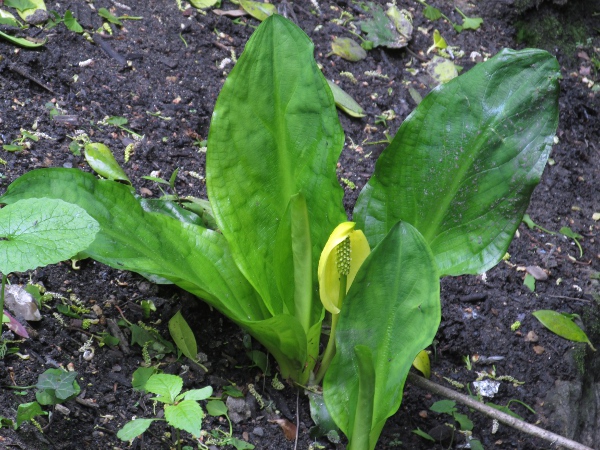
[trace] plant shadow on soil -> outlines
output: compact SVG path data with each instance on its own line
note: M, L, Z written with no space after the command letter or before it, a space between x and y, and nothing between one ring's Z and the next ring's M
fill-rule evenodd
M165 179L178 167L177 190L182 195L206 196L203 179L205 155L198 144L206 138L214 102L231 66L232 52L239 56L257 21L244 17L237 25L230 18L177 9L176 3L151 0L130 5L132 10L115 9L115 15L143 16L141 21L127 21L104 41L132 65L122 64L91 43L61 25L48 31L33 28L22 33L50 38L43 50L27 51L0 40L0 139L4 145L19 137L21 128L39 130L47 135L22 152L0 154L6 162L1 183L2 191L19 175L39 167L78 167L89 171L84 158L68 149L72 138L80 128L95 141L109 145L142 196L160 196L157 185L141 177L158 170ZM598 97L582 79L598 79L592 63L576 53L600 46L590 12L580 23L593 43L554 52L562 64L559 139L528 212L537 224L555 231L566 225L582 235L582 259L571 240L522 226L509 249L511 265L503 262L483 276L466 276L442 280L443 317L432 356L432 380L447 385L447 380L468 385L481 370L511 376L525 384L503 382L492 402L503 405L516 398L534 408L537 415L517 404L512 409L529 421L593 446L600 438L580 420L572 402L598 379L598 362L584 344L575 344L549 333L530 313L540 308L581 314L592 342L600 342L600 316L597 303L600 287L590 276L600 270L599 223L591 218L600 208L600 134ZM138 275L114 270L92 261L83 261L79 271L65 263L9 277L12 283L42 282L48 290L79 297L86 305L98 304L102 311L99 323L84 331L80 322L65 318L62 325L54 316L56 303L43 310L43 321L30 324L33 337L18 345L27 360L11 354L0 362L1 384L32 385L46 368L74 365L82 391L79 401L67 402L68 415L56 411L39 419L43 434L27 423L17 432L3 427L0 432L0 447L30 449L88 449L129 448L115 434L132 417L153 417L153 403L131 388L131 375L143 360L141 348L97 347L90 362L78 351L90 334L106 332L106 321L121 318L117 306L131 323L143 319L140 300L153 300L158 309L148 319L168 338L167 322L179 308L195 332L200 351L207 355L208 373L169 355L160 362L165 373L182 374L185 389L212 385L217 393L233 383L246 394L248 416L233 426L233 435L263 449L296 449L247 392L249 383L277 409L281 417L299 425L298 449L307 449L315 440L308 434L312 425L307 398L288 385L282 392L270 388L272 377L266 376L247 357L242 330L181 289L150 284ZM362 104L368 115L358 120L339 114L347 137L338 175L347 180L345 203L348 211L371 173L383 145L368 146L364 141L381 141L385 128L374 120L385 111L393 110L398 118L387 122L391 134L416 105L405 86L409 86L425 96L432 83L419 64L408 52L374 49L363 62L351 63L329 54L332 36L352 37L344 28L330 20L340 17L341 8L358 16L358 7L351 1L320 1L321 14L313 14L314 5L307 0L291 3L299 24L315 43L316 57L326 74ZM471 52L494 54L504 47L524 47L514 41L513 16L490 13L485 1L480 10L465 4L463 11L485 19L481 30L456 34L448 23L426 21L420 5L401 1L399 6L413 9L415 32L409 48L424 57L434 28L466 54L456 64L472 68ZM442 449L464 445L464 438L457 433L453 442L429 443L411 432L418 428L429 432L447 420L427 409L438 398L407 384L401 410L388 421L377 448ZM486 448L541 449L550 445L502 426L493 434L491 419L461 408L474 422L474 434ZM115 127L92 125L111 115L128 117L129 127L145 137L126 164L122 152L131 137ZM156 424L131 448L161 449L174 447L164 425ZM73 0L68 5L85 29L97 30L102 19L82 0ZM1 390L0 416L14 418L18 404L34 400L32 391L21 397L11 390ZM517 267L537 265L549 271L549 280L537 283L535 293L523 285L524 272ZM50 102L79 119L75 126L53 122L45 105ZM228 428L225 420L207 416L203 429ZM548 5L520 18L525 24L542 14L554 14ZM445 2L431 2L459 21ZM115 8L109 0L97 0L94 8ZM476 356L480 358L469 371L463 358ZM320 438L321 449L344 448ZM339 72L352 72L358 82L354 84ZM376 71L386 77L366 76L365 71ZM515 321L522 323L518 330L510 330ZM494 363L481 363L492 356Z

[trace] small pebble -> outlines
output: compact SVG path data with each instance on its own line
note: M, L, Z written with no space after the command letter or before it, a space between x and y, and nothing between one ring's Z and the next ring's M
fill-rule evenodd
M255 435L260 437L264 436L264 429L261 427L255 427L252 432Z

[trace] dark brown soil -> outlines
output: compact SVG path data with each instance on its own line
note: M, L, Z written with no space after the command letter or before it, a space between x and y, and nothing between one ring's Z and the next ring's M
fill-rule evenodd
M142 178L157 170L166 179L179 167L176 186L180 194L205 197L204 155L200 142L206 138L215 100L232 64L224 60L240 53L258 21L244 16L240 21L194 10L179 11L175 1L128 1L129 11L108 0L75 0L59 4L46 3L62 15L69 8L88 31L99 30L101 19L91 6L143 18L124 21L124 27L111 26L114 35L101 38L112 54L61 25L49 30L33 27L16 33L49 40L41 50L24 50L0 39L0 144L8 144L19 137L21 128L47 135L22 152L0 151L3 160L1 192L21 174L40 167L78 167L89 172L85 159L68 148L79 129L110 147L137 189L145 195L160 196L158 185ZM520 384L503 381L499 392L491 401L502 406L515 398L536 410L535 415L516 402L510 408L528 421L600 448L592 435L576 423L568 428L547 395L558 382L594 378L589 347L554 336L532 316L532 310L547 309L579 314L593 343L600 344L599 285L591 276L600 272L600 223L591 217L600 210L600 99L583 78L600 81L591 59L600 42L589 2L586 8L568 10L592 41L558 47L547 43L562 65L558 142L528 212L536 223L555 232L565 225L582 235L583 258L571 240L522 225L510 248L510 258L482 276L466 276L442 280L443 319L432 354L432 380L448 386L448 380L469 385L481 371L514 377ZM183 360L167 355L160 367L167 373L182 374L187 389L212 385L216 393L233 384L246 393L251 416L234 425L233 436L254 444L257 449L307 449L316 442L328 449L344 447L308 435L312 424L306 397L289 386L280 392L270 388L272 376L265 376L247 357L242 332L225 318L182 290L151 284L138 275L116 271L88 259L76 271L67 263L9 277L12 283L42 282L49 291L75 295L87 305L101 306L100 323L82 331L80 322L64 318L64 325L55 318L55 302L42 311L42 322L30 322L32 338L18 344L24 359L12 354L0 361L0 384L30 386L45 369L72 364L82 388L80 401L67 401L68 415L55 411L39 420L45 433L26 423L18 431L0 428L0 448L43 449L128 449L115 434L132 417L153 417L153 403L131 388L131 375L143 360L140 346L95 348L95 357L87 362L78 350L91 334L105 332L107 320L120 320L120 311L132 323L143 319L140 300L152 299L158 308L147 321L169 338L166 323L179 308L192 327L201 350L207 357L208 374ZM471 52L494 56L502 47L523 48L527 44L516 42L516 19L523 25L544 15L566 13L548 6L519 18L496 14L488 1L479 8L462 1L455 2L468 15L484 17L482 28L457 34L448 23L425 20L419 3L400 0L398 5L413 11L415 31L408 51L372 50L364 61L353 63L329 55L332 37L352 37L344 27L333 22L345 10L358 17L361 8L352 0L318 0L319 14L310 0L288 1L297 22L316 44L316 57L328 79L334 80L364 107L368 116L358 120L339 113L347 137L338 175L354 184L346 183L346 205L350 210L384 146L367 143L385 139L384 132L394 133L416 104L406 87L410 86L424 96L433 84L421 67L436 28L465 54L455 62L466 70L473 66ZM438 398L408 384L400 411L388 420L377 449L461 448L465 437L456 434L453 443L432 444L411 432L418 428L427 432L450 420L428 410ZM503 426L493 433L492 420L460 407L474 422L473 434L488 449L550 449L549 444ZM280 416L300 425L297 445L286 438L272 417L253 402L247 386L252 383L265 399L274 403ZM98 124L104 117L127 116L129 128L146 137L126 164L123 151L131 137L119 128ZM175 447L166 427L156 424L130 448L163 449ZM14 390L0 389L0 416L14 419L18 405L35 399L32 391L21 397ZM523 285L524 266L537 265L549 271L548 281L538 282L535 293ZM78 119L75 123L65 124L51 120L47 103ZM228 430L227 421L207 416L202 428ZM460 21L450 2L434 1L453 20ZM386 124L375 124L377 117L391 109L397 116ZM463 358L480 357L469 371ZM339 72L351 72L357 79L356 85ZM539 337L536 343L525 339L531 331ZM222 9L237 8L225 0ZM366 75L365 71L378 71L380 77ZM186 444L196 447L188 434Z

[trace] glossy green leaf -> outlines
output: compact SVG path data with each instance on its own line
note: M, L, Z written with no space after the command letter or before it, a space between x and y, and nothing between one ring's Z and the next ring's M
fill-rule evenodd
M368 346L361 345L357 345L354 349L359 384L358 385L357 401L354 416L350 425L352 431L349 437L348 450L364 450L375 446L370 444L371 441L370 436L374 412L375 389L377 377L374 365L372 351Z
M197 226L181 222L165 215L144 212L128 186L108 180L97 180L93 175L74 169L42 169L29 172L11 184L0 202L13 203L21 199L39 197L60 198L69 203L78 205L87 210L100 224L100 231L92 245L85 251L86 255L115 268L159 276L202 298L247 330L277 358L283 376L301 376L305 380L316 361L311 357L307 362L307 356L317 354L321 320L316 321L309 330L308 337L298 319L290 315L272 317L256 292L240 272L232 258L227 241L220 233Z
M358 118L366 116L366 115L362 107L348 94L343 90L336 84L328 80L327 81L329 86L332 92L336 106L349 115Z
M377 161L375 172L358 199L354 219L364 231L372 247L376 245L399 219L410 223L420 231L432 249L441 275L454 275L483 272L494 265L502 258L525 211L534 187L538 183L551 148L558 118L558 79L560 75L557 60L547 52L529 49L520 51L504 50L488 61L477 65L468 72L433 90L403 123L392 142Z
M272 4L249 0L239 0L240 6L253 17L260 21L264 21L270 16L277 12L276 6Z
M123 181L130 185L132 184L129 179L121 167L115 159L110 149L106 145L99 143L90 143L85 145L85 157L91 168L101 176L110 180Z
M270 317L256 297L256 293L240 273L231 257L227 243L221 234L196 226L184 223L161 214L145 213L127 186L108 180L97 180L93 175L74 169L42 169L29 172L11 184L0 202L11 204L21 199L41 197L58 198L81 207L100 223L100 230L94 242L86 251L86 255L115 268L158 275L201 297L234 320L259 320Z
M168 326L170 334L177 347L178 347L185 356L195 361L197 357L198 353L196 341L194 334L192 330L179 310L169 321Z
M367 54L365 50L356 42L350 38L338 38L333 40L331 44L332 53L341 57L349 61L355 62L366 58Z
M215 106L209 135L206 168L207 189L217 224L229 244L237 264L268 306L273 315L284 311L283 302L277 284L273 264L279 224L287 209L290 197L301 192L307 203L313 259L313 282L316 288L316 266L320 252L332 229L346 218L341 202L343 193L336 176L336 165L344 140L331 92L313 57L313 45L303 31L294 24L280 16L275 15L268 18L254 33L224 85Z
M183 387L183 381L181 377L169 374L154 374L149 378L144 387L146 391L157 395L156 399L165 403L173 403Z
M85 210L58 199L41 198L24 200L16 204L8 205L0 210L0 272L6 275L12 272L21 272L56 263L69 258L86 249L94 240L99 230L99 223L88 215Z
M371 425L370 448L373 448L387 418L397 411L401 402L404 383L413 361L419 352L432 342L440 321L440 304L438 275L431 250L417 230L407 223L398 223L372 252L360 268L344 302L336 332L337 352L325 377L323 389L326 405L337 424L347 436L352 430L351 421L356 413L359 391L359 374L354 346L365 345L371 350L375 372L375 391L373 421Z
M199 437L200 435L202 420L204 413L198 403L193 400L184 400L174 405L165 405L165 418L169 424L177 428L188 432L195 437Z
M595 352L595 349L584 331L576 324L571 319L560 313L552 310L539 310L532 313L548 330L566 339L577 342L587 342Z
M154 421L159 419L136 419L127 423L118 431L117 436L120 439L124 441L130 441L134 439L145 432Z

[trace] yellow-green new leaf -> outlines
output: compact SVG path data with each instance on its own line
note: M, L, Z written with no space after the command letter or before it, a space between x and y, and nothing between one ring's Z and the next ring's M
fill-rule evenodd
M240 4L245 11L258 20L263 21L270 16L277 12L277 8L273 4L254 1L248 0L240 0Z
M429 355L426 350L422 350L417 356L413 362L413 366L423 374L425 378L430 379L430 360Z

